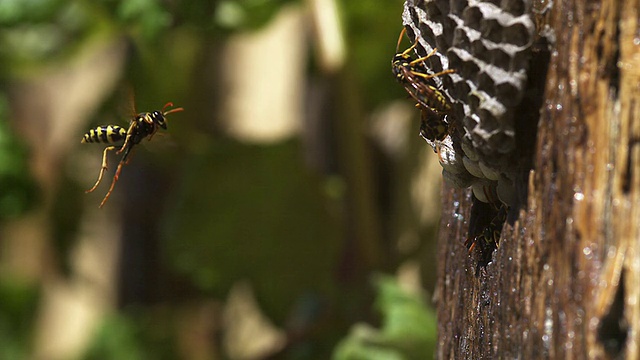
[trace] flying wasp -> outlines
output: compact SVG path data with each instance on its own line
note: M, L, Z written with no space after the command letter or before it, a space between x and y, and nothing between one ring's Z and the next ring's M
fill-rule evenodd
M145 112L139 113L133 117L128 128L124 128L116 125L102 125L88 131L82 138L81 143L101 143L114 144L123 141L122 145L112 145L105 148L103 152L102 166L97 180L94 186L85 193L93 192L99 185L107 168L107 155L109 151L117 150L115 154L123 154L116 170L110 188L99 206L101 209L110 196L118 179L123 166L128 163L132 148L146 138L151 139L156 132L161 128L167 130L166 119L166 115L185 110L181 107L165 110L174 106L170 101L159 111Z
M450 113L452 108L450 102L438 88L432 78L452 73L455 71L450 69L431 74L427 72L425 61L437 52L436 48L425 56L415 59L411 57L410 52L415 49L418 43L417 38L412 46L399 54L398 50L401 42L406 30L404 27L401 32L397 43L396 52L392 60L392 72L397 80L417 103L416 105L422 112L421 117L425 137L430 140L442 140L448 135L448 124L444 121L445 115Z

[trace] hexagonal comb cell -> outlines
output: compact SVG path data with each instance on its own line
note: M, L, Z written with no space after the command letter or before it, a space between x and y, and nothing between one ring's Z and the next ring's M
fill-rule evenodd
M451 101L455 110L449 120L458 131L451 137L454 144L451 149L462 153L450 158L464 159L465 166L473 172L466 171L455 174L446 174L448 178L459 176L464 178L454 182L467 185L470 175L479 182L494 181L497 173L501 178L509 178L515 172L513 155L516 144L515 131L516 111L524 96L527 84L527 74L535 32L535 26L532 13L532 3L528 0L475 1L457 0L406 0L403 16L404 23L418 39L417 53L427 53L436 48L443 68L456 71L443 77L443 92ZM482 167L486 171L476 171ZM488 172L491 178L485 177Z

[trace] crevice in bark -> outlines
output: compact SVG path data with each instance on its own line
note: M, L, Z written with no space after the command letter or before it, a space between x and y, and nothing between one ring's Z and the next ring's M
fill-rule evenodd
M598 330L598 340L603 346L607 354L614 358L620 357L627 341L629 328L627 322L624 317L624 306L625 292L624 271L621 275L618 288L613 302L607 313L601 320Z

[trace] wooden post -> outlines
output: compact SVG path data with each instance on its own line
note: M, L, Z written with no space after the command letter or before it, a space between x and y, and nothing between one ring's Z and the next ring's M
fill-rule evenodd
M640 50L639 3L635 1L599 1L555 0L537 17L536 30L549 38L549 58L542 107L527 115L539 117L537 133L519 134L521 138L534 137L530 171L524 173L521 187L527 189L526 199L503 228L500 245L489 264L476 273L475 262L464 247L470 215L471 191L445 187L443 191L443 211L438 249L438 281L435 295L439 326L438 358L466 359L601 358L640 359ZM417 1L406 6L425 7L425 2ZM516 114L515 120L528 114Z

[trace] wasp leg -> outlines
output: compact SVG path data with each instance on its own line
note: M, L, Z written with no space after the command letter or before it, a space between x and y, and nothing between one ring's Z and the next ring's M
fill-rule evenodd
M104 172L107 170L107 153L112 150L114 150L119 147L117 146L110 146L104 149L103 155L102 166L97 180L94 186L90 189L85 191L87 193L93 192L98 186L100 183L103 177Z
M117 168L113 179L110 187L104 198L98 208L102 208L110 196L113 190L118 179L123 166L124 165L129 162L127 160L123 159L122 159L119 164Z
M433 48L433 50L425 56L416 59L411 61L411 62L408 64L412 66L416 64L423 62L434 55L438 52L438 48ZM414 48L415 48L418 43L417 39L414 45L409 49ZM453 70L445 70L445 72L453 72Z
M472 239L470 238L465 241L465 245L468 249L468 253L471 254L472 254L474 248L475 248L477 241L480 241L479 236L476 237Z
M437 52L437 48L434 48L430 53L423 57L413 60L408 64L411 66L412 66L416 64L424 62L426 60L431 57ZM416 41L412 47L414 49L418 42L416 39Z
M121 148L115 153L119 154L122 153L125 149L130 147L130 143L135 129L137 125L135 118L131 123L130 127L128 128L124 143L123 144Z
M411 47L407 48L405 51L400 54L404 57L405 57L413 50L415 49L418 44L418 40L416 38L416 40ZM413 64L413 61L412 62Z
M132 146L132 148L127 152L126 152L121 161L122 163L123 161L124 165L128 165L135 151Z
M407 48L406 50L401 53L402 57L407 57L407 56L411 51L415 49L418 44L418 40L417 37L411 47ZM416 63L423 61L433 55L437 50L435 48L431 53L424 57L413 61L411 61L410 65L414 65ZM403 27L403 28L398 39L397 45L396 48L396 53L397 53L404 34L406 33L406 28Z
M118 165L110 187L107 193L98 208L102 208L110 196L114 189L115 185L119 178L123 166L128 164L130 160L130 155L134 154L132 151L133 147L129 147L125 152L121 160Z
M420 72L415 71L411 71L412 74L418 76L419 76L425 79L429 79L434 78L439 76L448 74L453 73L456 71L452 69L447 69L434 74L428 74Z
M152 137L158 132L159 128L157 127L156 126L150 135L149 133L149 136L147 138L148 141L151 141Z
M483 186L483 192L485 196L485 197L489 202L493 209L499 212L504 205L502 205L500 201L497 197L495 190L487 186Z

